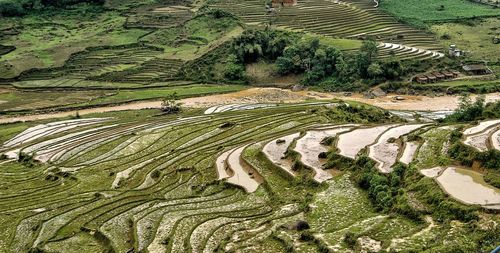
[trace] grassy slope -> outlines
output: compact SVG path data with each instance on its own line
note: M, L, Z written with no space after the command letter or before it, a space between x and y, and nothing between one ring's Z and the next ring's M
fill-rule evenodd
M404 1L394 0L381 1L381 7L386 11L408 22L416 24L420 24L428 22L452 20L456 19L477 17L484 16L496 16L500 15L498 10L492 8L484 5L473 3L467 0L445 0L441 1L429 0L408 0ZM438 10L442 4L444 6L444 10Z
M103 91L78 91L40 92L36 91L32 92L24 92L14 91L7 93L0 94L0 100L7 101L4 103L0 103L0 111L13 111L48 108L53 107L64 108L94 106L122 103L129 101L133 101L153 99L161 99L176 92L181 97L191 97L230 92L242 90L245 86L233 85L203 85L194 85L174 87L139 90Z
M470 25L449 23L433 25L430 30L435 33L439 37L443 47L447 47L452 44L458 45L459 48L470 52L470 58L474 60L480 60L489 59L492 61L500 61L500 46L492 43L492 39L500 34L500 20L497 18L491 18L472 26ZM450 39L443 39L442 36L446 34L450 36Z
M212 46L216 45L218 41L223 42L231 38L240 34L243 30L236 20L232 18L226 17L218 19L214 19L209 16L198 16L182 25L184 26L165 29L161 29L141 39L142 41L165 49L164 57L186 60L191 60L208 51Z
M140 36L144 35L147 31L138 29L124 29L123 25L125 21L125 17L121 16L119 12L111 11L93 13L93 11L82 8L63 12L49 13L38 15L32 15L21 18L14 18L4 19L12 26L22 25L23 28L18 35L10 36L3 39L1 43L7 45L15 45L18 49L2 57L0 61L0 77L5 78L13 77L25 70L32 68L40 68L58 66L62 65L68 58L71 54L82 50L88 47L107 45L118 45L134 43ZM9 68L8 65L14 65Z

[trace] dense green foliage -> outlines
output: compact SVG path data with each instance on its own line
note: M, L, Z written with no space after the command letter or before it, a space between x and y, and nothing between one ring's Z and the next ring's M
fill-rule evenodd
M468 95L463 95L460 99L460 104L458 109L452 114L448 116L443 120L446 122L465 122L470 121L481 120L491 118L500 118L500 100L492 103L485 103L485 98L481 96L477 97L474 102Z
M233 54L235 54L238 60L243 63L250 63L255 62L260 59L264 59L272 61L283 55L286 47L296 42L299 37L295 34L288 32L273 30L267 28L262 30L257 30L253 29L244 31L242 35L235 39L232 43L232 48Z
M316 38L308 40L302 40L285 48L283 52L283 56L278 57L276 62L279 74L287 74L292 73L296 74L305 73L303 81L306 84L312 84L334 74L337 70L337 65L342 59L342 53L334 47L330 46L321 45L319 39Z
M218 55L208 56L213 59L217 58L226 59L226 65L223 69L225 81L239 82L247 80L244 65L262 60L274 63L278 75L285 76L291 74L302 75L302 85L319 85L328 90L343 90L364 89L370 85L388 80L397 80L408 71L399 60L392 58L385 60L379 60L377 44L373 41L365 41L357 54L345 54L334 46L322 43L318 37L302 36L301 34L265 28L267 29L253 29L244 31L242 35L236 38L229 47ZM215 72L208 76L217 76ZM203 81L215 81L211 78Z
M472 207L461 204L447 196L432 179L428 178L422 176L415 167L405 165L400 163L394 166L394 170L391 173L383 174L378 171L375 166L375 162L370 159L366 156L361 156L354 161L344 158L333 152L329 154L329 159L327 167L332 168L346 169L354 172L353 177L358 186L367 191L369 198L376 209L383 212L400 214L414 220L421 221L424 215L432 215L439 221L445 221L456 220L469 221L477 218L474 212L477 207Z
M344 90L357 86L352 86L352 83L361 82L368 85L386 80L398 79L404 72L403 67L400 61L393 59L386 61L381 61L377 59L378 53L377 43L373 41L365 41L357 54L353 55L347 55L332 46L321 45L317 38L307 40L301 40L285 49L282 57L279 57L276 62L278 69L281 74L286 74L293 73L297 74L304 73L304 77L301 82L306 85L320 85L329 90Z
M56 7L57 8L64 8L75 4L84 3L91 3L100 5L104 4L104 0L0 0L0 16L21 16L26 14L29 12L42 10L46 8Z
M483 152L481 152L474 148L470 146L465 144L461 141L462 137L462 133L458 130L453 130L450 141L451 145L448 151L449 156L454 159L458 161L463 165L471 167L474 162L479 162L482 167L495 170L500 171L500 151L493 149Z
M350 104L342 103L324 112L325 116L335 122L342 123L379 123L392 122L399 121L399 119L388 112L388 111L378 108L361 104Z

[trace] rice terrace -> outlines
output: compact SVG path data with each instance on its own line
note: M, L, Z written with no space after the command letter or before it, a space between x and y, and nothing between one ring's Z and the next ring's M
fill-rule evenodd
M195 252L500 252L500 1L493 0L63 0L0 0L0 253Z

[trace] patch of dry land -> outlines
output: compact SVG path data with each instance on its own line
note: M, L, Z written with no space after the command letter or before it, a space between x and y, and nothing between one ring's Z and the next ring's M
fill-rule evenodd
M337 93L326 93L311 91L294 91L277 88L251 88L245 90L231 93L189 98L180 100L184 107L193 108L205 108L218 105L235 104L276 103L294 103L313 100L325 100L338 99L356 101L376 106L390 110L405 110L432 111L453 110L458 108L459 100L459 96L443 96L437 97L415 96L399 96L405 100L395 100L395 95L389 95L372 99L365 98L360 94L355 94L352 96L347 96ZM80 110L77 112L81 115L118 111L148 109L161 107L161 101L143 101L141 102L134 102L121 105L100 107ZM31 115L0 117L0 124L22 121L29 121L67 117L75 115L76 111L59 112ZM487 102L500 100L500 93L490 93L485 96Z

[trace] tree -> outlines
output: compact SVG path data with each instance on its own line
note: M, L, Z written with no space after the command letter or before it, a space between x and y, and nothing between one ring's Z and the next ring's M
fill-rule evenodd
M384 73L381 67L378 63L373 63L371 64L370 64L367 70L369 76L373 78L373 77L377 77Z
M376 42L372 40L368 40L363 42L360 50L361 52L371 64L374 60L378 55L378 47Z
M181 103L178 102L178 96L176 92L173 93L168 96L162 101L161 108L162 112L166 113L167 114L172 114L179 113L181 110Z
M26 11L25 10L19 1L0 1L0 17L3 16L9 17L10 16L19 16L24 15Z
M393 58L392 58L388 61L386 61L381 63L381 67L384 73L383 74L386 79L392 79L399 78L404 72L404 68L400 60Z
M228 58L226 66L224 70L224 77L230 80L237 81L243 81L247 79L244 65L238 62L236 55L232 54L228 56Z
M458 122L469 121L480 119L483 117L483 113L485 109L485 100L484 96L478 96L474 102L468 94L463 94L460 98L459 108L452 114L446 117L444 121L454 121Z
M361 77L365 78L368 77L368 68L374 61L378 54L378 50L376 42L369 40L371 41L364 41L359 53L356 58L357 62L356 63L358 71Z

